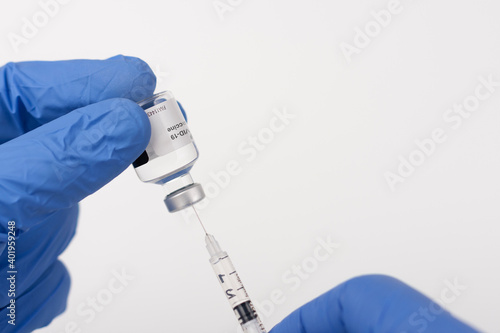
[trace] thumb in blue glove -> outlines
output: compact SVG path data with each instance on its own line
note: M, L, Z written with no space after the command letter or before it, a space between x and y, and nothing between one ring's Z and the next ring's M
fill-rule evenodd
M10 63L0 69L0 291L0 332L27 332L48 325L54 317L64 311L70 283L67 269L56 259L67 246L75 232L79 201L96 191L117 176L141 154L150 139L150 124L144 111L133 102L152 95L157 81L148 65L136 58L118 56L104 61L79 60L58 62L40 62ZM9 295L6 291L12 286L6 278L12 275L7 271L16 271L14 293ZM8 234L15 222L15 244L7 247ZM9 263L9 251L15 255L14 263ZM11 314L13 301L15 306L15 318Z
M343 283L295 311L272 329L271 333L417 333L473 333L477 331L456 319L438 305L425 296L398 280L387 276L377 275L368 275L355 278Z

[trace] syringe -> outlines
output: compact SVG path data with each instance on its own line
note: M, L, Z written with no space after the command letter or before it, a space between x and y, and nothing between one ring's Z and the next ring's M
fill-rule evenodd
M193 208L206 234L205 239L207 249L210 255L210 262L220 284L241 326L244 333L267 333L250 299L248 294L243 285L240 278L233 265L231 260L226 252L222 250L214 236L207 233L193 205Z

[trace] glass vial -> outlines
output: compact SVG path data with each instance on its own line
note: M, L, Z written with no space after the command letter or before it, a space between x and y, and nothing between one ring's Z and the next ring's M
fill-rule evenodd
M174 212L190 206L203 199L205 195L200 184L194 183L189 173L199 155L198 151L183 114L171 91L165 91L137 103L147 114L151 124L151 139L146 149L133 164L138 177L145 183L154 183L163 185L166 195L164 201L169 211Z

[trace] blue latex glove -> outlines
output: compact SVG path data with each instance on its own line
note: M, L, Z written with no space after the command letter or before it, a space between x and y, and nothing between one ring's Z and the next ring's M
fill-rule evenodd
M40 62L10 63L0 69L0 332L27 332L48 325L53 318L64 311L70 283L68 272L57 258L67 246L75 232L79 201L99 189L127 168L144 150L150 138L150 124L144 111L134 102L152 95L157 82L148 64L136 58L119 56L103 61L80 60L57 62ZM15 265L16 275L15 292L16 326L8 324L9 302L7 277L8 253L7 240L9 221L15 221L16 228Z
M369 275L352 279L340 285L298 309L273 328L272 333L424 333L469 333L478 332L450 315L427 297L398 280L387 276L377 275Z

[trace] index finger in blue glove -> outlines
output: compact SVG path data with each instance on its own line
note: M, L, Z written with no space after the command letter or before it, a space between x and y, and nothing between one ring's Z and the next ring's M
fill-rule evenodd
M112 98L125 98L138 101L151 95L156 85L156 78L147 64L138 58L122 56L121 55L105 60L77 60L45 62L41 61L10 63L0 69L0 123L2 127L0 134L0 144L14 138L75 109L97 102Z
M273 328L272 333L364 333L368 332L377 333L439 333L445 332L464 333L472 333L477 331L456 319L438 305L425 296L398 280L387 276L377 275L369 275L352 279L340 285L298 309Z
M0 146L0 194L0 236L6 234L8 220L15 220L17 228L21 233L32 225L38 223L57 210L71 207L110 181L119 174L139 156L145 148L150 138L150 124L146 114L137 104L127 99L111 99L78 109Z

